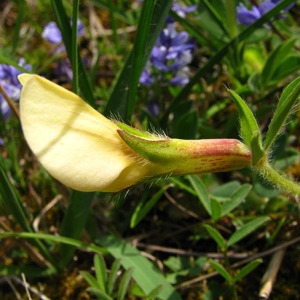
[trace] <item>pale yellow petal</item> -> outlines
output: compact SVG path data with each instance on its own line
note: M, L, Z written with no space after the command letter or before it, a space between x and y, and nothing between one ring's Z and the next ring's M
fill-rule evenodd
M83 191L118 191L142 180L147 174L146 168L137 168L140 157L124 143L117 133L118 127L87 104L78 96L55 84L37 75L22 74L18 77L23 86L20 103L21 122L25 137L30 147L51 175L69 187Z

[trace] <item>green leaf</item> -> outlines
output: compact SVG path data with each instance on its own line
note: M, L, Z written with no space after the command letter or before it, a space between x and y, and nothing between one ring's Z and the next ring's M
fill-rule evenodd
M158 296L163 287L164 286L160 285L155 288L147 295L146 300L149 300L158 299Z
M257 259L253 261L252 261L246 265L246 266L242 268L238 274L233 278L233 281L236 282L244 277L254 270L256 267L262 263L262 259Z
M163 299L181 300L179 295L174 288L170 285L166 279L153 264L140 254L140 252L129 244L122 240L118 239L114 237L106 237L104 236L100 238L100 244L108 250L113 257L121 259L121 263L124 268L127 269L134 267L132 277L141 288L146 295L148 294L159 285L163 286L162 290L158 296Z
M233 278L231 276L223 266L224 265L222 265L218 262L216 260L210 259L209 262L210 265L224 278L230 283L233 282Z
M279 65L274 75L273 80L274 84L276 84L280 81L285 79L299 70L300 61L300 57L293 55L295 56L290 56L283 60L280 66Z
M226 215L227 214L237 207L245 198L249 193L251 190L252 186L248 184L243 184L238 190L234 192L229 200L225 202L224 203L222 207L222 216Z
M253 134L253 137L251 142L252 158L252 165L256 165L261 159L267 155L267 151L264 151L263 147L262 146L262 140L261 133L259 132L257 132Z
M272 51L267 60L262 71L261 76L262 87L267 87L268 83L272 81L277 70L282 64L285 59L292 49L296 41L295 39L291 39L284 42L280 43L278 47Z
M80 273L82 277L86 280L90 287L92 287L100 290L99 284L96 278L94 277L89 273L85 271L81 271Z
M126 292L132 276L133 270L134 272L134 267L129 267L123 275L119 285L118 290L117 300L123 300L125 298Z
M229 182L216 187L211 193L213 196L218 197L226 198L227 197L231 197L235 191L236 192L241 186L241 184L237 181L231 181Z
M107 289L106 284L107 280L106 265L103 256L99 255L95 255L94 258L94 263L96 278L98 282L98 288L104 292L107 293Z
M192 188L186 184L181 181L182 179L181 177L175 178L176 177L172 177L170 178L169 179L169 180L172 184L185 191L195 196L197 195L193 188Z
M165 188L163 187L150 198L145 205L145 202L149 194L148 192L144 195L142 199L137 205L132 215L130 223L130 227L133 228L142 220L162 196L165 190Z
M116 259L112 265L108 278L107 287L107 291L109 295L112 295L115 284L118 277L118 272L121 265L121 259Z
M200 178L195 175L189 175L185 177L190 181L190 182L194 189L197 194L197 196L203 206L211 217L212 214L211 205L211 202L209 194L205 186L201 180L200 179Z
M212 215L211 215L213 220L215 221L221 217L222 209L221 205L216 199L212 198L211 199L211 209Z
M253 158L252 159L252 164L256 164L256 161L265 155L265 153L262 147L261 136L260 130L256 120L252 112L248 106L242 98L232 90L228 90L238 109L240 122L241 131L241 135L244 142L252 151Z
M289 115L300 95L300 77L298 77L287 86L284 90L277 105L276 110L269 126L263 145L265 151L268 151L285 124Z
M93 288L88 288L87 291L95 295L98 299L105 300L114 300L113 298L108 295L104 292L98 289L91 287Z
M246 224L235 232L232 235L229 239L227 243L228 248L229 247L235 244L239 241L247 236L261 226L266 222L270 220L270 218L268 217L259 217L255 219Z
M204 226L212 238L213 238L220 248L220 249L225 250L226 248L226 242L220 233L214 228L209 225L205 224Z
M236 93L232 90L227 90L230 94L238 109L239 116L241 129L241 134L242 138L246 145L250 147L253 138L253 134L259 132L260 132L260 130L256 120L252 112L249 107L243 99Z

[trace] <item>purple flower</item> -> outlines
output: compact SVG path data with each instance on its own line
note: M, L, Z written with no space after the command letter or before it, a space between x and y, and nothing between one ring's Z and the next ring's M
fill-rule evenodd
M255 21L261 17L261 13L260 12L256 6L253 7L252 10L248 10L243 4L240 4L237 8L237 19L239 23L245 26L248 26L255 22Z
M149 85L159 81L163 84L167 84L169 82L170 84L184 86L188 81L189 70L187 66L192 60L192 50L196 47L189 39L187 32L182 32L178 33L175 28L173 23L169 23L165 29L161 33L153 49L148 63L140 79L140 84ZM183 68L185 72L181 72Z
M56 45L62 43L62 37L61 32L58 27L56 23L53 21L51 22L50 22L45 26L43 31L42 33L42 37L48 42Z
M159 108L158 104L154 102L150 102L148 105L148 111L155 117L157 117L158 116L160 111Z
M139 81L144 85L152 85L154 83L154 79L152 78L150 73L149 70L145 68L142 73Z
M179 3L175 2L172 5L172 11L174 11L179 16L182 18L184 18L186 17L186 13L194 12L198 6L194 5L186 7L182 7ZM169 16L167 16L166 22L168 23L172 23L175 21Z
M179 3L174 2L172 5L172 10L178 14L181 18L185 18L186 17L186 13L194 12L196 10L197 6L195 5L190 6L186 7L181 7Z
M62 35L60 30L57 25L53 20L52 22L50 22L45 26L43 31L42 33L42 37L49 43L57 45L62 43ZM82 22L78 19L77 24L77 31L78 37L81 37L84 33L84 26Z
M0 64L0 82L9 97L13 100L18 100L20 96L20 92L22 87L20 83L17 78L17 76L22 73L17 69L12 66L5 64ZM9 106L1 93L0 95L0 103L1 115L0 119L2 117L6 120L10 119L11 114L11 110L10 110ZM18 65L23 67L24 68L29 71L32 69L31 65L27 64L25 64L25 62L24 58L21 58L18 63Z
M279 2L282 0L272 0L270 1L264 1L258 6L253 6L252 9L248 9L244 4L240 4L237 8L237 19L239 23L245 26L249 26L250 25L260 18L270 10ZM294 4L288 6L284 11L288 11Z
M61 32L56 23L52 21L47 24L44 28L43 32L42 33L42 37L48 42L54 45L55 45L59 46L55 49L54 53L56 54L65 51L65 47L62 44L63 41ZM70 80L72 80L73 76L69 61L65 59L61 59L63 60L58 61L55 71L56 75L61 76L65 76ZM82 22L78 19L77 24L77 33L78 37L81 37L84 33L84 26Z

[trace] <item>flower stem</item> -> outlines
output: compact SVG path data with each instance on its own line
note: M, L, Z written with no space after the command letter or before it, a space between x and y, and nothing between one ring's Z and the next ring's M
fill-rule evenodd
M264 160L257 164L254 168L255 169L267 180L275 185L280 189L292 194L300 196L300 185L286 178L280 174L274 169L271 166L267 161L268 160Z

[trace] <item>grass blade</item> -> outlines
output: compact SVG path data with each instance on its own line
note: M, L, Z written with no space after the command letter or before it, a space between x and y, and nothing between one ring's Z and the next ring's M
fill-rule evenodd
M33 232L32 228L28 222L28 217L25 210L23 206L19 195L15 188L9 180L3 160L2 156L0 156L0 190L1 200L5 206L13 216L17 222L25 231L29 232Z
M123 275L119 286L118 291L117 299L119 300L123 300L126 294L127 289L130 282L131 277L134 269L132 266L131 268L127 269L125 273Z
M107 293L106 284L107 279L106 266L104 259L101 255L95 255L94 260L94 265L95 269L96 277L98 283L99 289L106 293Z
M81 275L89 285L89 286L100 290L100 289L97 279L94 277L89 273L85 271L81 271L80 273Z
M121 265L121 259L116 259L112 265L108 278L107 287L107 291L110 296L113 292L114 287L116 282L116 280L118 276L118 272Z
M72 62L72 32L70 24L70 20L66 13L65 9L62 3L62 0L51 0L52 7L56 17L58 27L59 27L62 34L64 44L66 48L67 54L70 61ZM90 82L87 75L81 58L78 56L78 76L80 79L79 84L80 90L84 98L91 106L95 107L95 101L92 90Z
M17 8L18 10L16 22L14 26L14 30L12 48L12 54L11 52L12 57L15 57L16 55L16 50L18 46L19 37L24 15L25 10L26 2L25 0L21 0L17 1Z
M85 226L88 216L90 212L90 207L92 203L94 197L94 193L86 193L77 191L73 191L71 196L69 200L69 204L66 212L63 219L60 232L60 236L70 237L75 239L79 239ZM61 244L60 247L61 258L60 262L60 266L63 267L68 263L73 256L76 247L71 247L66 244Z
M87 251L92 251L96 253L100 253L102 254L107 253L106 249L103 248L92 244L85 243L75 239L70 238L57 235L39 233L25 232L18 233L16 232L0 232L0 238L3 237L10 237L17 238L32 239L49 241L50 242L61 243L79 248L83 248Z
M73 3L72 25L72 42L71 47L72 45L72 52L71 50L72 56L71 63L72 67L73 77L72 84L73 82L73 89L74 93L78 94L79 93L79 89L78 84L79 86L78 71L78 57L79 53L78 51L77 32L78 18L79 4L79 0L74 0Z
M137 34L133 48L113 88L111 95L104 112L105 115L109 115L112 113L117 113L125 122L130 120L131 114L133 110L135 96L139 79L142 71L149 57L153 47L162 28L172 3L172 0L157 0L159 1L150 0L148 1L144 1L140 20L139 22Z
M145 200L148 196L149 193L146 193L142 200L138 203L135 209L131 218L130 227L133 228L139 223L152 208L161 197L163 194L165 190L165 188L163 187L151 197L151 198L145 205Z
M92 287L87 289L88 291L89 292L95 295L98 299L103 300L113 300L113 298L108 295L104 292L98 289Z

